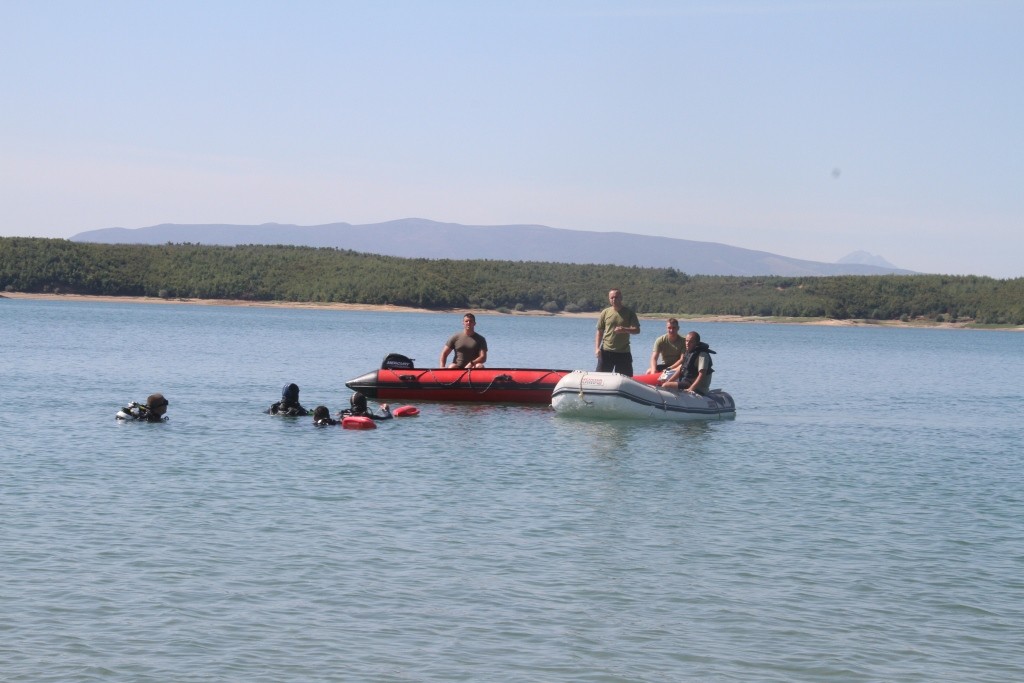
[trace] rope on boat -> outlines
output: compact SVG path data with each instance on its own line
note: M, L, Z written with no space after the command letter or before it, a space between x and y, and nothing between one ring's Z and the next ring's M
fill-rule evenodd
M508 379L512 381L513 383L522 385L523 386L529 386L537 384L548 378L550 375L555 374L555 371L550 370L546 370L544 375L539 376L538 378L530 382L521 382L513 378L515 377L508 376Z
M510 382L514 384L516 383L512 376L507 374L503 374L493 377L491 380L485 387L477 392L477 393L482 395L491 389L495 383L505 383ZM472 380L470 379L467 383L472 390Z
M464 370L462 374L456 377L453 381L446 383L439 380L432 369L424 369L418 374L395 374L400 381L409 382L419 381L421 377L429 373L430 376L437 385L444 387L452 387L459 383L466 375L468 371Z
M424 369L419 375L409 374L396 374L399 380L406 382L418 381L424 375L428 373L437 385L443 387L452 387L458 385L465 377L467 387L473 391L472 369L466 369L451 382L441 382L432 369ZM495 376L481 389L476 392L483 395L497 384L513 384L527 387L539 384L555 372L547 369L544 374L530 382L519 382L510 374L503 373Z
M593 405L593 402L586 400L583 387L583 381L587 374L587 371L580 371L582 374L580 378L578 395L579 399L583 404L588 405Z
M521 382L517 380L510 374L503 374L495 376L484 388L477 393L481 394L485 393L492 388L495 383L508 383L525 387L529 387L540 383L554 373L554 371L548 370L536 379L530 382ZM467 382L472 389L472 379Z

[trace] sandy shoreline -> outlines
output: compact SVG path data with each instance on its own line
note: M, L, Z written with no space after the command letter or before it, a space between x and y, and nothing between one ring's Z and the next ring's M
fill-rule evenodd
M372 305L360 304L212 299L102 296L92 295L7 292L2 292L0 298L94 302L133 303L172 305L178 304L222 306L281 308L317 310L366 311L402 313L460 314L471 311L477 315L508 315L558 317L597 318L597 312L576 313L535 311L500 313L493 310L461 308L444 310L436 310L390 305ZM723 315L707 315L695 316L674 314L684 323L721 322L773 324L790 324L855 327L915 327L957 329L977 329L969 323L939 323L928 321L903 322L899 321L841 320L810 318L789 318ZM645 320L665 320L670 314L655 316L639 316ZM1024 327L1002 328L1003 330L1024 331Z

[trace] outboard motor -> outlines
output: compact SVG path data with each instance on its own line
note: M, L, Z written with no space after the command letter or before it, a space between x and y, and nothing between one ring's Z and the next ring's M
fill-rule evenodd
M390 353L385 356L381 366L382 369L389 369L393 370L404 369L414 369L414 360L404 355L395 353Z

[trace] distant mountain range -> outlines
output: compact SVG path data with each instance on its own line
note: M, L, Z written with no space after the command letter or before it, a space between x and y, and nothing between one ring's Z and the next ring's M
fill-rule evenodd
M110 228L81 232L70 239L81 242L147 244L188 243L214 245L274 244L337 248L369 253L410 258L482 259L657 267L671 267L688 274L747 276L767 275L796 276L912 274L866 252L855 252L836 263L815 262L710 242L622 233L569 230L537 225L476 226L409 218L387 222L361 225L338 223L314 226L283 225L165 224L135 229Z

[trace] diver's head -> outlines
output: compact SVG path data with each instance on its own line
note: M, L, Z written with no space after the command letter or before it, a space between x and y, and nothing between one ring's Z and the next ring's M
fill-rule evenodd
M282 390L282 402L288 405L298 404L299 400L299 388L295 383L291 383L284 386Z
M169 401L160 393L154 393L148 397L146 403L147 407L152 414L159 416L165 415Z
M367 401L365 396L360 392L354 392L350 397L350 405L353 412L360 413L366 412L367 408Z
M329 409L325 406L322 405L315 408L313 414L313 418L315 422L323 420L329 419L330 417Z

